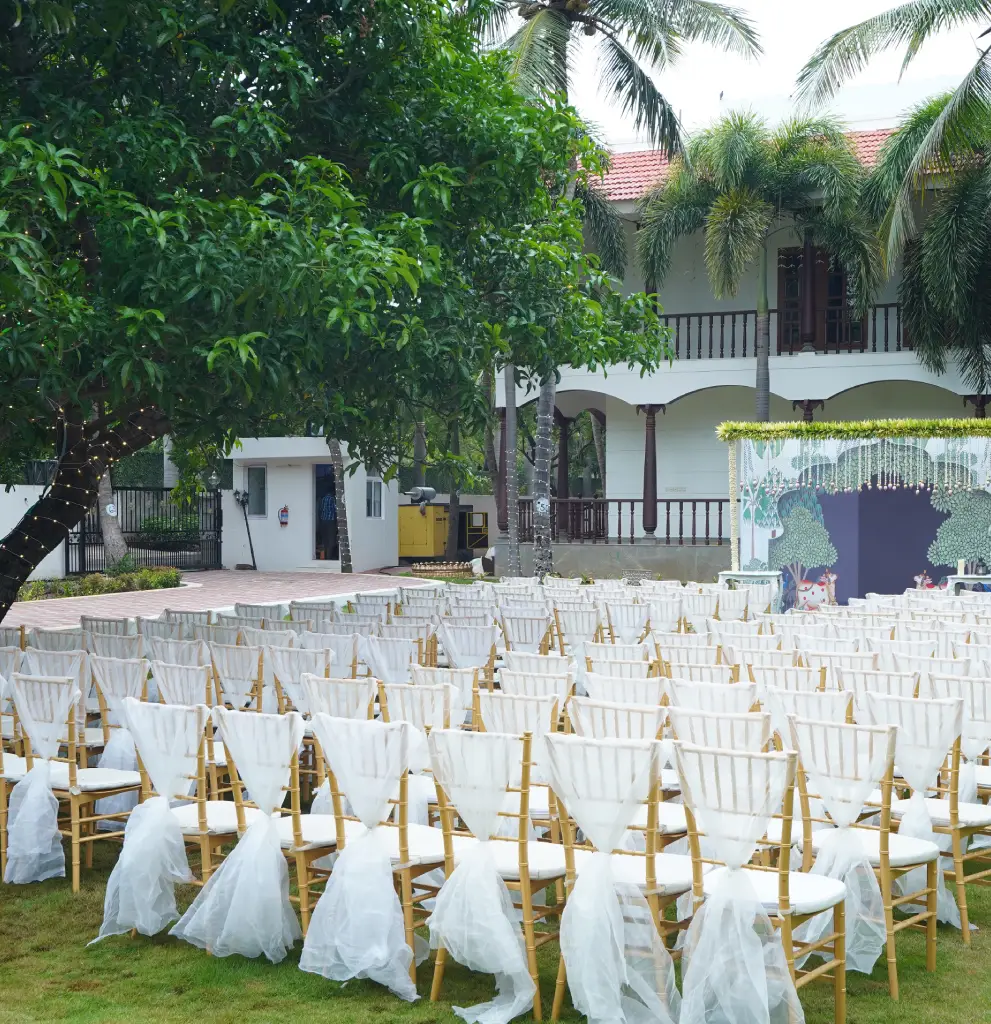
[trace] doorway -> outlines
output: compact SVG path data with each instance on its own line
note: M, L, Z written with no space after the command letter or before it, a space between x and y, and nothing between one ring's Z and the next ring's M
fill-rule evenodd
M314 560L339 560L337 508L334 471L332 464L314 464L314 494L315 498L314 517L315 530L314 547Z

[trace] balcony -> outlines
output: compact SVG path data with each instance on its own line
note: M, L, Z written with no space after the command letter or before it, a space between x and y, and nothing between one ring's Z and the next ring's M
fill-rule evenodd
M576 544L612 544L661 543L674 546L720 546L729 544L729 499L656 499L655 527L644 523L644 499L580 498L551 500L551 539L556 543L568 542ZM525 544L534 540L533 498L519 499L519 540Z
M804 352L825 353L878 353L912 351L903 324L899 303L873 305L865 318L860 319L854 316L848 307L826 307L815 310L813 329L809 332L816 340L810 345L802 342L799 310L770 310L770 351L772 355L787 356ZM661 322L671 329L670 344L677 360L753 358L756 354L756 309L714 312L661 314Z

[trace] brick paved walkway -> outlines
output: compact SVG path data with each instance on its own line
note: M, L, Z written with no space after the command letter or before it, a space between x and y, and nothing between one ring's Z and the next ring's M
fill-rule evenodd
M15 603L3 621L3 625L20 625L48 627L76 625L81 615L112 617L156 616L166 608L197 610L229 607L236 601L261 603L328 596L395 588L398 584L415 585L417 581L407 578L400 579L377 574L343 574L323 572L256 572L224 570L186 574L184 580L191 585L181 588Z

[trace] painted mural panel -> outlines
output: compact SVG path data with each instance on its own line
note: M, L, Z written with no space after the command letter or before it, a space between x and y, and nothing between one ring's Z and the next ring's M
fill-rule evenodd
M916 585L916 577L925 576L934 582L954 571L962 559L968 571L991 565L991 447L986 438L840 441L791 439L772 443L740 441L741 565L748 569L781 569L784 578L786 606L813 607L824 602L844 601L869 592L897 592Z

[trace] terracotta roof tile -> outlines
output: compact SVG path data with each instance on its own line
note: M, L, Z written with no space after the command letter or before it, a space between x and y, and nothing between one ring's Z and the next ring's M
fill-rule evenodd
M638 199L654 185L662 181L666 175L669 163L659 149L612 153L610 170L603 176L604 189L608 198L613 201L626 201ZM892 129L876 129L864 131L852 131L847 133L853 144L857 156L866 167L872 167L876 164L881 146L892 133Z

